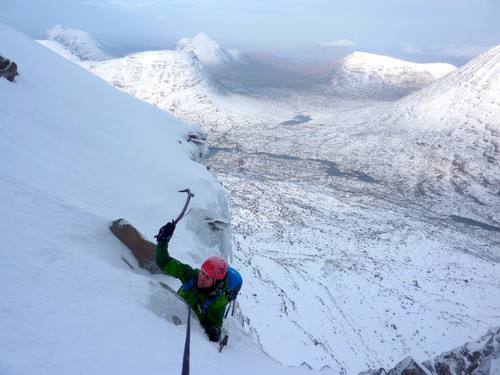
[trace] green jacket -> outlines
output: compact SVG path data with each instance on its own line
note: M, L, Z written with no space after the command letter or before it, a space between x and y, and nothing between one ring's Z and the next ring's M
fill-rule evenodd
M226 287L222 290L216 291L212 290L204 291L196 286L198 276L201 271L181 262L174 258L170 257L168 250L168 245L156 245L156 264L167 274L179 279L183 285L179 288L178 293L189 305L197 315L202 326L208 331L211 327L216 326L222 329L224 314L228 301L225 292Z

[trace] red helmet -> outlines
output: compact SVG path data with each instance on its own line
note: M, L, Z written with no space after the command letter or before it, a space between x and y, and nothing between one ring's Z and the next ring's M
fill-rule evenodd
M223 258L216 256L212 256L205 261L201 266L201 270L209 276L214 279L218 280L222 280L226 277L228 266L226 262Z

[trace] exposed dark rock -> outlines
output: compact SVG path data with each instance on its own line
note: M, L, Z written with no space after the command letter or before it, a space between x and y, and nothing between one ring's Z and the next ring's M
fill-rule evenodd
M448 352L446 352L432 359L423 362L423 365L430 370L432 374L443 375L500 375L500 326L489 330L485 335L475 342L470 342L460 347Z
M476 341L467 343L463 346L442 354L432 359L425 361L421 364L417 362L411 357L407 357L392 369L388 371L382 368L375 370L369 370L358 375L500 375L500 327L490 329L483 337Z
M0 55L0 77L4 77L8 80L12 82L16 76L20 75L19 74L17 70L17 64L14 62Z
M114 221L110 227L111 232L123 243L129 248L138 262L140 267L148 270L153 273L158 273L159 269L155 263L155 245L147 240L139 231L125 220L123 219L119 219Z

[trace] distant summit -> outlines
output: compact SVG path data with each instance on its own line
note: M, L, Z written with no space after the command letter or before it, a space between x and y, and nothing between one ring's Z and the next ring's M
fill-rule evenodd
M345 58L342 61L344 68L354 71L365 68L368 72L386 79L390 79L396 75L400 75L418 73L426 73L432 76L433 80L441 77L456 69L456 67L450 64L444 63L419 63L409 62L391 57L362 52L355 52Z
M409 112L416 121L423 119L431 119L436 128L454 129L457 123L462 123L465 115L467 119L466 125L471 128L483 128L487 132L493 131L497 133L500 131L499 124L498 109L500 105L500 100L498 94L500 88L499 84L500 74L500 45L483 53L467 64L451 73L442 79L433 83L422 90L405 98L398 103L398 110L393 113L395 121L399 118L405 118Z
M204 33L199 33L193 39L183 38L177 42L177 49L180 50L190 49L195 53L200 61L205 65L209 67L214 68L228 65L241 64L245 65L250 63L249 57L242 51L235 49L224 49L216 42Z
M166 50L162 51L154 51L142 52L111 60L81 65L112 85L129 94L177 115L186 111L192 111L195 107L202 113L216 111L212 107L209 97L228 94L228 90L223 84L213 77L205 66L192 51L179 51Z
M65 28L59 25L57 25L47 31L43 40L38 41L44 45L70 60L91 61L103 61L113 58L102 44L88 33L82 30Z
M453 65L444 63L430 63L426 64L414 63L384 56L361 52L355 52L342 60L329 77L329 92L336 96L352 99L365 99L392 100L400 98L426 86L457 68Z

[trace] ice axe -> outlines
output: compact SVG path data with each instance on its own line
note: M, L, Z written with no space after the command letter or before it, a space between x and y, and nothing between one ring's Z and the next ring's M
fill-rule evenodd
M173 224L177 224L186 214L186 211L190 201L193 196L194 198L194 194L190 192L192 191L189 189L183 189L185 190L180 190L178 191L182 193L185 192L188 194L186 201L182 210L178 217L173 221L175 223Z
M226 346L228 342L228 335L225 335L223 339L220 341L219 346L219 352L221 352L225 345Z

